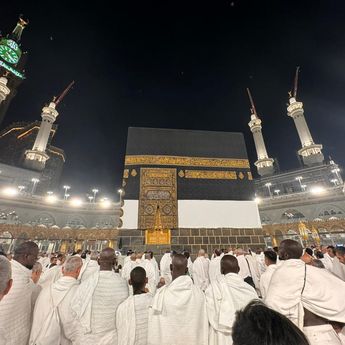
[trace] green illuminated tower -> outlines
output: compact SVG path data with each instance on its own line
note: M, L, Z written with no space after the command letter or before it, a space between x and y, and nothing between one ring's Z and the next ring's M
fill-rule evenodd
M18 87L25 78L23 71L26 58L26 52L22 52L21 45L21 38L24 28L29 22L20 17L15 28L10 35L0 37L0 77L3 77L0 92L4 90L4 94L0 96L0 127L11 101L17 93Z

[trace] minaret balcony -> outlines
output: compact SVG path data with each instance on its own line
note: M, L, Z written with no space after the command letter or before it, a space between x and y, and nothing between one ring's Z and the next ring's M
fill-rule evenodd
M254 163L257 168L259 168L272 167L273 165L274 159L266 157L267 158L260 158Z
M304 157L307 157L313 155L317 155L322 153L321 151L323 147L321 144L312 144L308 146L305 146L299 150L298 149L298 154Z
M294 117L296 114L297 113L303 112L303 103L301 102L297 102L297 101L295 102L290 104L287 108L288 116Z
M49 159L49 155L45 152L44 151L32 150L26 150L25 153L25 159L24 164L27 168L40 171L44 169L46 161Z

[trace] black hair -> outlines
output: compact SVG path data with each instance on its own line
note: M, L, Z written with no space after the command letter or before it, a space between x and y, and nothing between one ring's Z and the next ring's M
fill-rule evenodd
M184 251L183 254L188 260L190 256L190 253L187 251Z
M307 247L305 250L305 251L308 255L313 256L313 250L312 249Z
M336 250L334 246L331 245L327 247L327 249L331 249L334 255L336 254Z
M277 255L276 252L275 252L271 250L266 250L268 251L264 251L264 253L265 257L269 259L271 262L276 263L277 259Z
M130 279L133 287L134 293L136 290L140 290L144 285L145 287L146 272L144 268L139 266L137 266L132 270L130 274Z
M233 325L232 331L233 345L250 345L254 344L277 345L309 345L309 342L301 330L285 316L269 308L260 302L258 301L251 301L243 310L236 312L236 319Z
M273 246L273 251L277 253L278 253L279 248L276 246L274 248Z
M317 259L321 259L325 257L324 256L322 252L321 251L317 251L315 254L315 255Z
M337 246L335 249L336 252L343 256L345 255L345 247L343 246Z

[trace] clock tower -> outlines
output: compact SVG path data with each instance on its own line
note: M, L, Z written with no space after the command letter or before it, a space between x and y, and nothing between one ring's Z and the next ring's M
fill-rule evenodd
M26 59L26 52L23 52L21 48L21 39L22 33L28 22L20 16L16 26L12 32L12 33L6 36L0 36L0 127L11 101L17 93L18 87L25 78L23 71Z

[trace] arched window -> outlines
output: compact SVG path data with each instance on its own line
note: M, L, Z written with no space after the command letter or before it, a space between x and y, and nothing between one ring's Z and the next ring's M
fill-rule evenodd
M305 218L304 214L303 214L299 211L295 209L288 209L282 214L281 219L286 221L287 220L294 220L301 219Z

